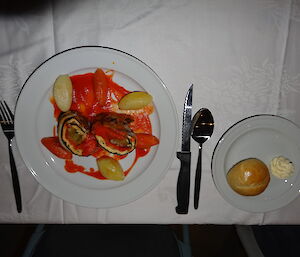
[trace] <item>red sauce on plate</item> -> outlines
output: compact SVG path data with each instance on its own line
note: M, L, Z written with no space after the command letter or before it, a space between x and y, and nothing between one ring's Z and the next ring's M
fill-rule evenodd
M104 105L100 105L99 101L97 101L94 89L94 82L93 84L94 73L87 73L85 74L70 76L73 88L72 97L72 104L70 110L78 112L92 122L95 116L100 113L109 111L113 112L118 110L118 103L122 97L130 92L112 80L113 74L107 75L106 73L107 84L108 90L105 103ZM145 133L152 134L152 128L149 116L153 111L153 105L149 106L146 106L143 110L138 112L130 111L124 111L122 112L133 116L134 120L130 125L131 129L136 133ZM106 179L101 173L101 172L92 168L88 169L82 166L77 164L72 160L65 160L65 165L64 167L67 172L74 173L79 172L84 174L101 180ZM147 149L135 149L135 159L129 168L124 171L125 177L130 172L140 157L141 158L148 154L151 148ZM102 156L109 156L117 160L120 160L127 157L127 155L112 155L108 152L100 147L98 147L92 155L96 158L100 158ZM57 120L61 112L57 106L53 98L49 99L52 104L54 109L54 116ZM56 125L53 128L53 135L56 135Z
M79 172L98 179L106 179L98 170L96 171L92 168L90 168L88 172L83 166L75 164L73 161L74 160L66 160L65 165L65 169L67 172L74 173Z

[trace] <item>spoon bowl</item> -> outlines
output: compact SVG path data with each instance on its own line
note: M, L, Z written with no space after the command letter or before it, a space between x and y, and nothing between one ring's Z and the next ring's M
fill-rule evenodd
M213 132L214 128L214 121L213 117L211 113L208 109L204 108L201 108L194 116L192 120L192 131L191 135L194 140L200 144L202 144L210 138Z
M213 117L211 113L208 109L204 108L201 108L194 116L192 120L192 130L191 135L194 140L199 143L199 151L197 164L195 180L194 197L194 208L198 209L201 178L202 168L202 145L208 140L209 140L213 133L214 127L214 121Z

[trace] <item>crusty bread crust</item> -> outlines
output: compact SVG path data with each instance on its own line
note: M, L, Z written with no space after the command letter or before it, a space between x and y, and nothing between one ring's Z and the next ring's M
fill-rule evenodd
M261 193L265 190L269 183L270 179L270 175L268 167L260 160L254 158L250 158L239 162L232 167L229 171L227 175L227 179L228 183L234 191L242 195L249 196L253 196L257 195Z

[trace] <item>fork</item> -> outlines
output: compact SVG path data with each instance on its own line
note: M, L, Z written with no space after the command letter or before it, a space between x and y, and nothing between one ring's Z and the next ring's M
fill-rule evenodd
M14 116L5 101L0 101L0 122L4 133L8 140L9 152L10 163L13 186L17 210L20 214L22 210L21 192L20 189L19 180L15 163L14 158L12 152L12 140L14 137Z

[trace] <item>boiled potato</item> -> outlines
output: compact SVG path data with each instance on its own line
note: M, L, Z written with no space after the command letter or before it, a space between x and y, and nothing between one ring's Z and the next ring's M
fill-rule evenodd
M97 164L98 168L103 176L108 179L112 180L116 180L119 181L124 180L125 176L122 168L119 162L116 160L110 157L106 156L98 158L97 160Z
M118 105L120 110L136 110L141 109L148 105L148 104L152 103L152 96L146 92L142 92L138 91L140 92L132 92L124 96L120 101Z
M68 111L70 109L72 102L72 84L71 80L68 75L59 75L56 80L53 87L53 93L54 99L59 109L64 112Z

